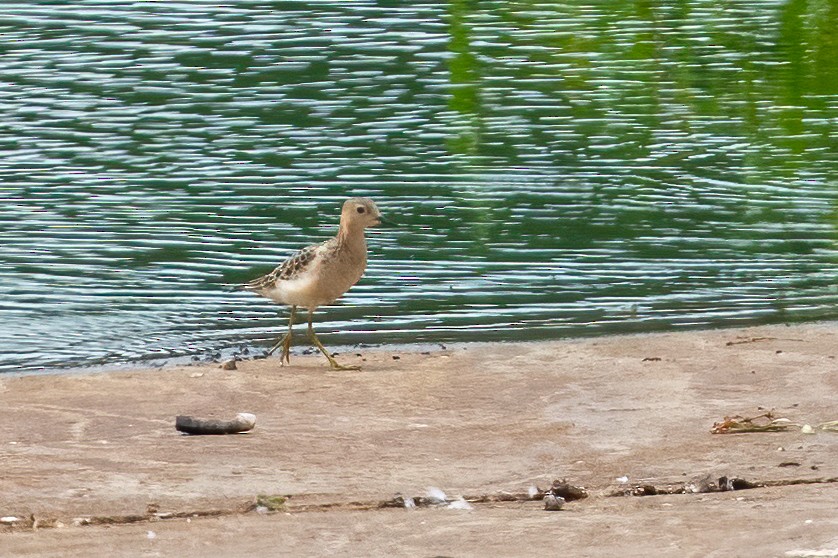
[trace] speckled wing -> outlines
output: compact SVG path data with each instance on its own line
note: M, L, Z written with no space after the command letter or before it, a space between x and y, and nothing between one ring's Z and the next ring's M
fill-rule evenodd
M274 288L278 280L291 280L297 277L306 270L313 261L320 245L314 245L304 248L290 257L268 274L255 279L243 285L244 289L260 293L270 290Z

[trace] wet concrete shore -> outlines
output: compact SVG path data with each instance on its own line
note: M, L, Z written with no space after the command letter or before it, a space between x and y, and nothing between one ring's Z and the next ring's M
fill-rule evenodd
M150 370L0 377L3 421L0 425L0 555L177 556L284 555L374 555L529 556L558 549L575 556L733 556L803 556L838 548L838 518L833 511L838 489L838 433L822 430L806 435L800 427L838 420L838 323L824 323L528 343L462 345L431 353L379 351L341 355L347 364L363 364L362 372L332 372L318 356L292 357L291 366L280 367L278 359L239 362L235 371L207 365ZM176 415L232 419L239 411L257 415L256 429L242 435L186 436L174 430ZM755 416L769 410L797 426L776 433L710 434L713 424L730 415ZM636 497L639 487L670 488L724 476L747 479L756 489ZM528 495L561 477L585 488L590 496L550 513ZM427 495L430 486L445 492L450 501L468 500L460 506L381 507L384 502Z

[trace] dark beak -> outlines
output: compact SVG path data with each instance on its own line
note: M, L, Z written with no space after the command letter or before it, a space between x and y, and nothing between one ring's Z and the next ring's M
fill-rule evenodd
M383 217L383 216L379 215L378 217L379 225L382 225L392 227L397 227L398 225L392 221Z

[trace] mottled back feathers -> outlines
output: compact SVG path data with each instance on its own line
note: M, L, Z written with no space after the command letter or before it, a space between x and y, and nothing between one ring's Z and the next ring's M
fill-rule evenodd
M312 262L320 245L313 245L304 248L286 260L269 273L253 280L244 285L245 289L260 293L273 288L278 280L291 280L296 278L301 275Z

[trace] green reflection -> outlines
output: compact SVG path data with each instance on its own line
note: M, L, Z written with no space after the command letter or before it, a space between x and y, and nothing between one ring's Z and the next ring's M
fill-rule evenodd
M448 48L453 54L448 63L451 84L449 106L460 118L456 125L458 131L452 136L448 137L446 143L451 154L472 155L477 153L480 131L480 110L478 62L470 47L469 34L466 18L476 4L473 0L451 0L448 5L448 26L450 37Z
M370 272L342 305L323 314L323 333L340 332L339 342L508 339L836 317L838 77L838 4L834 0L559 2L539 0L453 0L444 3L324 2L170 2L164 15L150 2L64 3L61 9L26 1L0 12L0 31L9 47L0 58L3 133L0 139L1 305L13 318L0 321L0 346L19 348L0 355L0 366L95 358L115 360L267 340L281 324L275 307L224 292L220 284L245 280L271 268L290 252L332 234L340 201L349 194L371 196L403 226L371 233ZM39 340L56 338L58 328L65 354ZM32 339L20 341L20 323L33 327Z

